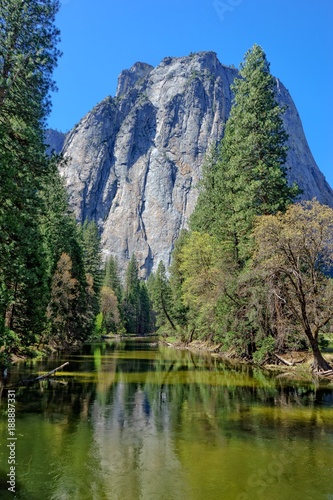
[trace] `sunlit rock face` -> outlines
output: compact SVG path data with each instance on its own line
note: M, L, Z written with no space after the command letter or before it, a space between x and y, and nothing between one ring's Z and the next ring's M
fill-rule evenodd
M137 63L129 70L123 71L119 77L116 96L106 98L82 119L67 136L63 149L64 160L59 168L69 192L70 202L78 220L93 219L99 224L104 259L109 255L117 255L121 268L125 268L133 252L139 261L142 277L147 276L161 259L168 266L173 245L181 229L185 227L194 208L198 194L197 186L201 175L204 158L209 146L221 139L230 110L232 97L230 86L237 73L235 69L222 65L214 52L202 52L190 56L177 58L167 57L155 68L145 63ZM278 100L283 105L287 105L284 121L289 137L288 175L291 182L296 180L303 190L303 197L309 199L315 196L322 202L333 206L333 193L317 166L309 149L296 108L288 92L281 82L277 81Z

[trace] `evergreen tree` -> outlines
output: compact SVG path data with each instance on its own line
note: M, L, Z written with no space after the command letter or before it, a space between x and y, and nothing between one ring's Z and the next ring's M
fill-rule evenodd
M141 335L145 335L151 332L152 327L151 320L152 320L151 315L151 304L148 291L147 284L143 280L140 284L140 301L139 324L139 329L138 333Z
M284 212L299 191L297 187L289 187L287 181L287 137L281 117L284 111L276 102L276 83L269 70L269 65L263 50L255 44L246 54L239 73L232 86L234 98L222 141L210 151L203 169L203 178L198 202L190 221L191 232L177 256L176 274L181 292L180 302L188 306L187 323L194 326L196 335L210 336L209 329L213 325L212 334L227 347L231 346L251 357L260 345L263 354L266 348L271 348L271 343L267 341L265 327L267 304L264 284L258 282L248 268L253 252L253 226L257 216Z
M112 289L116 295L119 303L121 302L123 293L121 281L120 277L119 272L118 262L116 257L110 256L105 265L105 274L104 278L103 285L108 287Z
M125 291L125 295L123 303L124 318L126 331L129 333L139 333L140 307L140 281L138 275L138 268L136 259L133 253L131 258L126 272Z
M185 328L188 323L188 314L189 308L184 303L182 289L185 278L184 273L181 269L182 261L182 250L186 245L190 237L190 232L186 230L182 230L177 240L176 240L174 249L172 253L172 259L170 269L170 284L172 295L172 307L174 320L181 328Z
M43 136L44 119L49 109L49 91L53 89L52 72L59 55L56 45L59 39L59 32L54 26L54 18L59 6L58 0L3 0L0 5L0 197L0 332L4 327L15 328L21 336L21 342L31 342L28 332L41 333L47 298L45 291L47 284L47 261L43 246L43 242L38 220L42 207L39 195L41 188L41 180L50 167L46 157Z
M89 295L90 299L90 304L94 317L99 313L99 295L102 284L101 254L100 245L100 238L97 226L95 222L86 220L81 228L81 241L83 261L86 282L91 284L94 293Z
M50 281L52 277L61 254L66 253L71 256L72 262L75 268L82 266L82 262L73 262L74 254L79 254L76 248L79 244L77 226L73 213L69 210L68 197L63 181L58 172L56 164L57 158L52 158L49 172L43 177L42 184L42 188L40 192L40 197L42 205L42 209L39 218L39 222L42 234L47 263L47 275Z
M225 134L216 152L211 153L210 168L206 167L202 190L197 207L191 221L192 230L206 231L219 238L227 251L231 252L239 267L243 266L245 261L250 255L249 239L255 217L264 214L272 214L285 210L288 205L299 192L298 187L288 187L286 172L287 145L286 147L287 134L284 129L281 114L285 111L276 102L276 83L269 70L269 64L261 47L255 45L246 54L239 73L240 77L235 79L232 89L234 93L233 105L225 129Z
M157 317L156 323L158 327L168 322L173 330L177 330L176 329L174 322L172 318L172 293L170 285L166 275L166 271L164 263L160 261L156 272L154 276L154 280L151 289L151 296L153 307Z
M1 69L0 78L0 107L1 113L13 115L17 118L21 118L28 126L31 119L37 133L40 124L48 113L50 106L49 91L56 89L52 77L52 73L60 53L56 46L59 41L59 31L54 24L55 16L60 6L59 0L2 0L0 7L0 38L1 56L0 65Z
M81 305L81 289L79 281L73 276L73 267L71 258L67 253L62 253L60 257L52 280L51 299L48 308L48 316L51 321L52 340L58 343L72 343L83 338L81 327L80 311L82 310Z
M92 320L98 309L98 299L94 277L86 269L86 264L89 271L96 269L89 266L89 261L85 263L85 250L88 254L89 245L84 243L84 236L80 227L76 222L74 217L68 206L68 196L53 159L50 170L43 180L40 196L43 206L39 219L47 265L47 276L49 291L47 297L50 305L54 299L52 289L57 271L61 255L65 254L70 258L71 277L77 281L79 302L71 302L77 309L77 319L79 336L87 336L92 330ZM60 340L61 336L54 325L49 325L49 331ZM53 320L52 315L48 314L49 321ZM90 246L96 245L94 239Z
M94 284L94 287L96 291L100 288L102 279L101 274L101 259L100 238L97 225L94 221L90 221L86 220L82 227L82 237L83 257L84 267L86 273L92 276Z

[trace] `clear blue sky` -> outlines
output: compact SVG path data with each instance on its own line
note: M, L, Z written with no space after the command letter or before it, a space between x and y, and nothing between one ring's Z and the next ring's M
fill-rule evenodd
M238 67L246 51L255 43L262 46L271 64L271 72L281 80L291 93L300 114L307 139L315 159L331 186L333 186L333 139L332 134L333 104L333 0L125 0L62 0L62 6L57 18L57 24L61 31L61 48L63 55L54 74L59 90L52 98L53 107L48 126L67 132L95 105L106 96L115 94L118 76L122 69L130 68L137 60L156 65L166 56L183 56L195 51L214 50L223 64L233 64Z

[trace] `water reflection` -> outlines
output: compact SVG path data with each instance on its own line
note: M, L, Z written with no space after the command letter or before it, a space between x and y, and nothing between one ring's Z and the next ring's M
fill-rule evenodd
M208 500L284 499L329 498L333 493L332 479L333 465L333 429L332 388L287 383L247 366L239 367L227 364L216 358L194 355L189 352L151 346L148 342L131 341L87 345L78 353L38 364L22 363L11 375L11 383L38 371L48 371L68 360L67 372L60 372L51 380L41 380L37 386L16 388L18 448L17 467L21 490L17 498L37 499L118 500L179 499ZM0 468L7 471L6 442L6 388L1 399L1 429Z

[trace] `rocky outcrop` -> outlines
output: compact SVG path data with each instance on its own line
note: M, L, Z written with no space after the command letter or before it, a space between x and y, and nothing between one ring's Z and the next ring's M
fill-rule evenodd
M63 148L66 137L66 134L62 132L52 129L46 129L44 136L44 141L47 148L46 151L49 156L53 153L59 154Z
M118 79L118 83L116 93L116 98L124 95L132 88L138 83L144 79L154 68L154 67L146 63L136 62L128 71L127 69L122 71Z
M203 52L186 57L166 58L155 68L143 63L137 63L129 70L123 71L119 78L116 97L107 97L80 121L68 135L63 148L64 161L59 167L68 189L71 204L78 220L93 219L99 224L104 257L116 254L123 269L134 251L139 261L142 276L146 276L163 260L168 266L174 242L193 210L198 196L197 186L206 152L210 145L220 139L230 110L232 97L230 85L237 74L236 70L221 64L214 52ZM304 191L303 197L308 198L315 196L321 201L333 206L333 193L314 161L306 141L297 111L289 94L278 80L278 100L289 107L284 117L285 126L290 136L288 161L290 181L296 180Z

